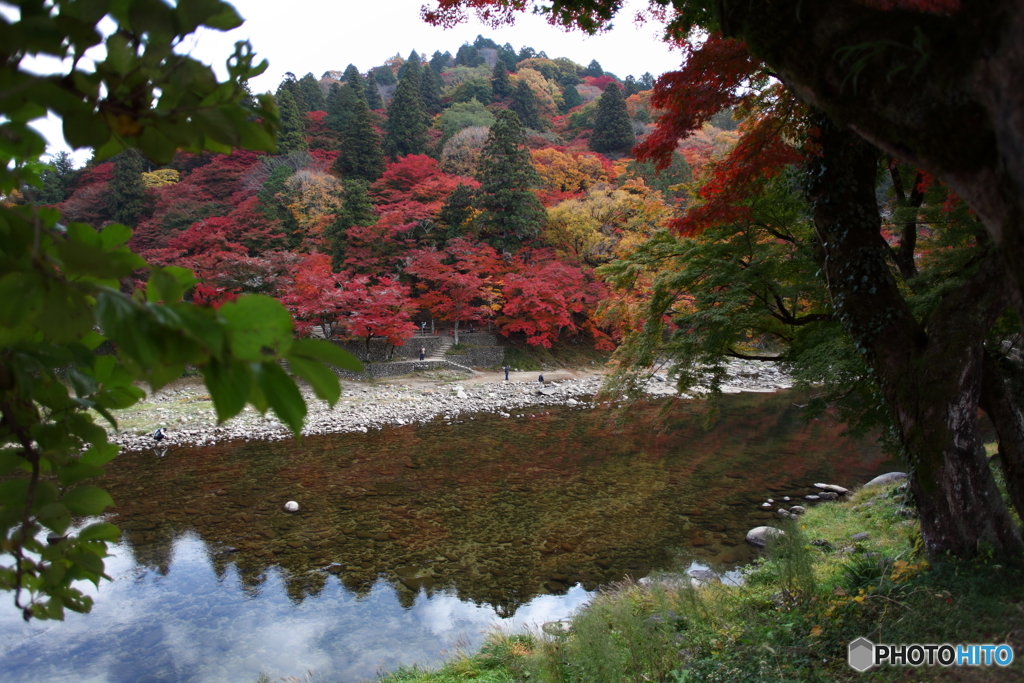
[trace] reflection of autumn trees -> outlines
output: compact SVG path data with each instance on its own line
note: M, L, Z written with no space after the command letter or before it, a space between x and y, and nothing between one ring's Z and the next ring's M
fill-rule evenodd
M460 426L389 430L377 433L305 438L299 450L290 442L227 444L178 451L155 463L151 454L126 454L105 482L119 504L119 523L140 564L173 573L169 560L174 537L193 531L206 543L218 578L236 571L245 590L254 596L269 577L280 570L288 595L297 602L321 592L333 574L354 595L366 595L382 577L394 586L403 605L412 605L417 596L402 584L396 570L411 567L430 580L421 584L428 592L446 590L509 615L540 592L561 592L578 583L589 589L631 573L636 576L669 562L671 547L686 545L698 532L706 560L738 553L724 541L740 542L757 511L745 497L766 495L794 478L805 484L819 478L848 482L874 473L880 458L875 449L834 439L840 427L799 423L789 397L737 397L735 410L726 405L719 428L705 433L700 415L670 417L665 430L653 429L659 407L638 408L629 424L616 423L614 409L512 421L477 415L472 432ZM281 509L285 500L298 500L301 510L292 516ZM698 531L698 514L724 531ZM725 474L743 473L744 479L725 478Z

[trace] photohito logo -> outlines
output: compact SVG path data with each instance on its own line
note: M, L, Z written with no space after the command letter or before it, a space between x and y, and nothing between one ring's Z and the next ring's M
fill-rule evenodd
M897 645L875 644L866 638L862 637L851 642L848 647L848 662L851 668L859 672L863 672L874 666L886 663L895 666L907 666L938 665L946 667L953 666L983 666L994 665L1005 667L1012 663L1014 656L1013 650L1009 645L979 644L965 645L937 644L919 644Z

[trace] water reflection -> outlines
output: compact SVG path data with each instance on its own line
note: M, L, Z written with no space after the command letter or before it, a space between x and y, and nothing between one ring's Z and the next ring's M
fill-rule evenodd
M355 680L401 662L432 661L458 637L474 645L488 623L537 623L565 616L599 585L669 565L678 548L707 566L731 566L750 557L742 538L749 527L772 515L757 508L766 495L802 494L814 480L854 483L883 469L881 454L869 443L836 438L841 426L819 422L803 425L788 395L727 396L716 429L703 431L700 406L677 401L666 415L657 404L587 411L563 409L511 419L483 415L459 425L436 424L374 433L307 438L302 442L242 443L123 456L104 482L117 502L117 521L127 532L113 567L117 580L102 587L92 614L60 624L21 626L5 604L0 619L5 634L0 662L12 680L183 681L254 680L261 670L276 676L314 671L325 680ZM288 499L300 503L298 514L282 510Z

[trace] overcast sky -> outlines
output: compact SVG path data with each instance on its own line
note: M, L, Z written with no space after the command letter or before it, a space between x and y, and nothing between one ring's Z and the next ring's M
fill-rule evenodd
M585 66L596 58L604 69L622 78L649 72L656 76L679 67L681 55L660 41L658 23L636 25L628 5L611 31L591 38L579 32L566 32L547 24L541 17L521 15L514 26L493 30L473 19L450 30L429 26L419 16L424 0L336 0L330 3L319 0L238 0L233 3L246 21L243 26L227 33L204 29L180 48L216 68L223 79L226 74L223 63L233 51L234 41L250 40L259 59L267 59L270 65L266 73L251 82L253 92L274 91L286 72L293 72L300 78L309 71L319 78L326 70L342 70L351 62L364 72L398 53L406 57L412 49L428 57L436 50L456 52L459 46L481 34L501 44L509 43L517 50L525 44L552 57L567 57ZM52 119L36 125L51 142L51 153L64 148L59 123ZM74 154L80 164L90 157L88 151L80 150ZM631 0L638 9L647 3Z

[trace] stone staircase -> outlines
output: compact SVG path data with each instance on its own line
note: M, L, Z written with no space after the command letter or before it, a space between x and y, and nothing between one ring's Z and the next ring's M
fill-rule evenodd
M445 354L454 344L454 339L450 337L444 339L434 351L432 355L426 357L426 360L443 361L449 361Z

